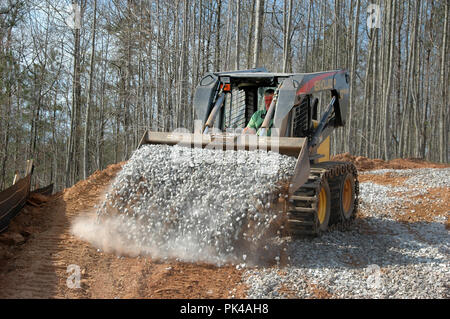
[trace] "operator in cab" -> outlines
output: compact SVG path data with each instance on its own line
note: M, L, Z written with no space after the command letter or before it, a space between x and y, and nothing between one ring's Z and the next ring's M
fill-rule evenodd
M259 129L262 125L264 121L264 119L270 107L274 94L274 90L272 89L267 89L264 94L265 108L266 109L256 111L252 116L248 124L244 130L243 129L243 134L256 134ZM273 124L273 119L271 119L269 125L269 129L267 133L267 137L271 135L271 128Z

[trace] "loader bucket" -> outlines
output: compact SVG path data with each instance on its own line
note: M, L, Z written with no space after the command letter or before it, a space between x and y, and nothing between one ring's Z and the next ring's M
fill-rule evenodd
M245 135L224 133L218 134L198 134L179 132L160 132L146 131L143 136L139 144L138 148L146 144L155 144L176 145L186 147L191 147L227 150L263 150L277 152L284 155L297 157L297 161L288 192L292 193L306 182L308 179L310 167L306 138L282 137L271 137L252 135Z

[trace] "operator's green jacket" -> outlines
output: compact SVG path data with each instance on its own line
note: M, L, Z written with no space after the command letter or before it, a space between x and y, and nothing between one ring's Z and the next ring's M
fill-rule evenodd
M259 110L254 113L251 118L247 126L247 128L252 128L258 131L264 121L264 119L267 113L266 109L262 109L264 110ZM267 136L270 136L271 134L271 128L273 124L273 119L271 119L269 125L269 129L267 132Z

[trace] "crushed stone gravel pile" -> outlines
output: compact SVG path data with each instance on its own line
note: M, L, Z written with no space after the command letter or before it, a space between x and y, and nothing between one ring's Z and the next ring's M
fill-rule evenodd
M393 216L400 213L404 202L413 200L412 196L419 194L425 195L428 188L449 187L450 168L434 169L425 168L408 170L384 170L367 172L367 174L383 174L387 172L403 177L409 177L402 186L390 186L367 182L360 183L360 211L353 225L346 231L333 230L318 238L308 239L286 240L287 252L289 263L286 267L258 268L247 269L242 278L249 287L248 294L249 298L346 298L450 298L450 240L449 231L445 226L445 220L407 222L398 222Z
M246 249L262 242L269 233L271 226L281 215L275 204L279 196L283 196L297 159L276 153L258 150L254 151L228 151L161 145L145 145L136 151L117 176L98 211L98 222L109 227L108 232L123 246L133 247L137 254L145 253L158 258L175 258L185 261L205 261L221 265L227 262L241 262L247 259Z

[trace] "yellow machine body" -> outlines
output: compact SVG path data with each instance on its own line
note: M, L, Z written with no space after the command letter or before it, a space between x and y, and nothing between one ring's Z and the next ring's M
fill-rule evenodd
M317 151L318 154L323 155L323 157L319 158L318 162L325 162L330 160L330 137L327 137L322 143L319 147ZM319 122L314 120L312 121L313 123L315 129L317 127Z

